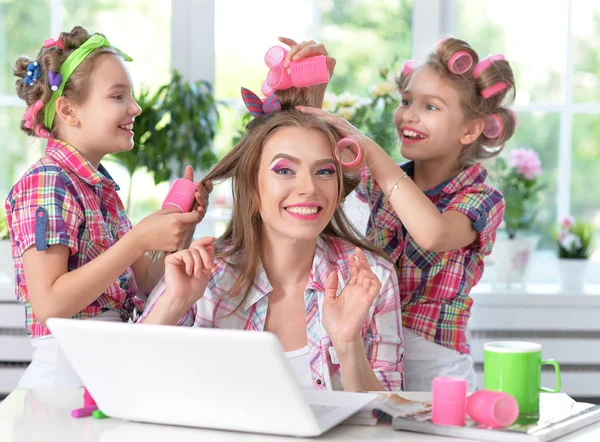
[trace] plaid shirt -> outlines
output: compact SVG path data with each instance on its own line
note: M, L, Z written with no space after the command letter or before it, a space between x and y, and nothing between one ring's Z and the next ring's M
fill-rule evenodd
M50 245L59 244L69 247L68 271L74 270L86 264L110 247L132 227L117 192L118 187L101 164L97 170L74 147L55 139L49 139L44 157L31 166L11 190L6 201L6 210L12 245L12 253L15 266L15 290L18 301L25 303L27 333L33 338L50 334L49 330L37 321L28 300L28 294L23 265L23 253L33 245L40 251L46 250ZM94 302L73 317L82 320L113 309L120 313L124 321L128 319L136 307L141 310L142 304L135 296L137 287L131 268L127 268Z
M473 301L469 294L471 289L481 278L484 267L484 256L491 253L497 229L503 218L505 203L501 193L484 183L488 172L478 163L467 168L456 176L424 192L440 212L455 211L462 213L470 219L474 229L479 235L478 241L471 246L446 252L429 252L421 249L404 227L388 199L365 167L362 171L362 179L357 191L358 198L370 205L372 215L367 227L367 236L386 251L391 261L395 263L399 278L403 311L403 325L415 333L435 343L463 353L469 353L466 337L467 323ZM414 163L410 162L401 166L409 176L413 175Z
M315 389L341 390L343 387L339 363L330 338L322 323L322 312L325 284L330 271L337 270L340 283L338 290L338 295L350 276L348 257L355 252L351 244L336 238L324 236L318 238L310 277L304 295L311 374ZM382 283L382 288L374 302L362 331L366 355L377 378L387 390L401 390L403 383L403 345L397 279L392 264L382 258L371 253L365 252L373 271ZM252 286L242 305L236 310L241 298L225 296L237 278L236 270L220 260L216 260L208 287L203 296L180 321L179 325L229 329L264 330L268 307L269 296L273 289L262 266L257 273ZM164 291L164 281L161 281L150 296L141 319L148 315L156 301Z

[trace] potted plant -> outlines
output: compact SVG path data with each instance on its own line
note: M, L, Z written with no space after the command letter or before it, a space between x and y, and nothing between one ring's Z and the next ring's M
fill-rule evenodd
M186 165L191 164L196 170L208 170L217 160L212 148L219 121L219 116L211 85L207 81L185 82L178 71L174 71L170 82L162 86L153 94L143 88L135 97L143 112L134 120L134 149L114 155L111 159L123 165L128 171L130 178L129 193L127 199L127 207L131 207L131 179L138 168L145 167L153 174L155 185L175 177L182 176Z
M594 227L593 224L584 220L567 216L563 218L558 227L554 232L554 238L556 242L559 261L559 272L562 289L570 290L582 290L588 261L591 255L593 248Z
M522 148L511 151L508 161L501 156L497 159L492 170L491 178L503 195L506 205L503 221L503 227L495 246L493 262L496 268L496 281L504 283L522 283L525 275L530 258L537 246L540 237L534 232L535 220L540 208L540 191L546 186L540 179L542 172L540 157L533 149Z

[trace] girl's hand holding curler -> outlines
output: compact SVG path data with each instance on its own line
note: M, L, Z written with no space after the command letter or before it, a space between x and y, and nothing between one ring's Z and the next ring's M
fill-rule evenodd
M209 281L214 260L214 237L205 237L192 242L190 248L168 255L165 260L165 280L166 290L165 295L170 297L172 301L190 306L195 302L202 297Z
M284 67L288 68L291 61L298 61L309 57L321 55L326 56L326 61L330 76L330 78L333 74L336 63L334 58L329 56L324 44L318 44L313 40L297 43L292 39L284 37L279 37L279 41L290 47L290 49L284 61Z
M141 248L142 253L150 251L159 251L172 252L178 250L184 239L191 229L198 223L200 215L197 211L183 213L176 207L170 207L156 211L144 218L128 233L136 236L136 245Z
M372 305L381 288L381 283L377 277L372 271L363 251L357 248L356 254L350 257L350 267L351 277L339 296L336 296L338 285L338 277L336 272L332 272L327 279L323 304L323 325L329 334L334 347L353 343L362 340L361 331L365 323Z

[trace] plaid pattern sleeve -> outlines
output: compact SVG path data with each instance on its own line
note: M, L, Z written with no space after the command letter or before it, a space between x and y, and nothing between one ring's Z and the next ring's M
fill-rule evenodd
M18 188L14 189L9 198L7 205L7 213L10 213L10 222L11 235L20 255L24 253L28 248L35 244L39 251L55 244L59 244L69 247L71 256L78 252L78 228L85 221L85 217L80 206L66 187L61 175L61 168L48 166L42 167L22 179Z
M471 220L474 229L479 235L479 240L475 246L479 248L484 255L489 255L492 251L493 246L495 239L496 232L503 218L505 207L505 202L501 193L497 190L485 184L479 184L474 186L466 188L455 196L449 204L446 211L456 211L465 215Z
M364 335L364 339L366 354L375 375L384 388L389 391L396 391L403 390L403 372L404 347L402 335L402 328L401 307L397 277L390 262L382 266L383 259L377 258L377 267L384 267L376 271L382 283L382 287L374 303L374 310L372 319Z

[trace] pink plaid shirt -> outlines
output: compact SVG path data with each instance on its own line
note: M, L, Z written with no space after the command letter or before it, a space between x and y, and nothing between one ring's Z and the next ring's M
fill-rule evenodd
M322 308L326 279L331 271L337 270L340 283L338 295L350 276L348 257L354 253L354 246L344 241L324 235L318 238L310 277L304 296L306 309L307 331L311 373L314 389L342 390L343 386L339 364L330 338L322 323ZM383 287L374 302L362 331L366 355L378 379L387 390L401 390L403 383L403 346L397 278L391 263L369 252L365 252L373 271L381 281ZM237 271L220 260L216 260L208 287L203 296L180 321L180 325L243 330L264 330L269 298L272 289L264 269L260 267L250 290L242 305L238 308L240 297L230 297L224 296L237 279ZM141 320L150 312L157 299L164 293L164 281L161 281L150 296Z
M28 300L28 291L24 273L22 256L25 251L34 245L40 252L55 244L61 244L69 248L68 270L72 271L86 264L110 247L132 227L117 192L118 187L101 164L97 170L74 147L55 139L49 139L45 152L45 156L30 167L10 191L5 204L12 245L12 253L15 266L15 287L17 300L25 304L27 332L32 338L50 334L49 330L37 321ZM143 308L141 301L134 297L138 290L132 270L128 268L90 305L73 317L79 319L95 316L109 310L117 310L124 321L131 317L134 310Z
M404 227L387 198L365 167L362 171L362 180L356 192L359 198L370 205L372 215L367 228L367 236L386 251L391 261L395 263L399 278L403 312L403 325L415 333L433 342L463 353L469 353L466 337L467 323L473 301L469 294L472 288L481 278L484 268L484 256L491 253L497 230L503 218L505 203L501 193L484 183L488 172L478 163L467 168L453 178L424 192L441 213L448 211L458 211L468 217L479 237L476 243L468 247L439 253L422 250ZM401 166L410 177L413 173L414 163L410 162Z

